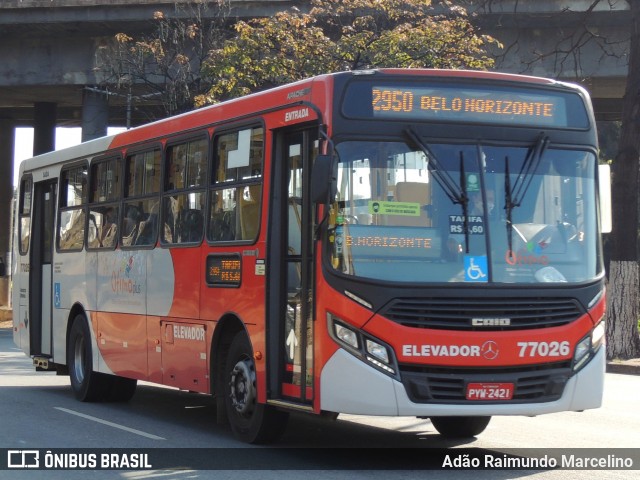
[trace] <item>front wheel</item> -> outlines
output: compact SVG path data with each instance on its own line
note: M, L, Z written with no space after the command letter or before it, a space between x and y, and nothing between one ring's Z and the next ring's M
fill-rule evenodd
M288 414L277 410L272 407L257 402L256 372L252 349L245 332L240 332L235 335L230 346L225 367L225 406L233 433L241 441L249 443L266 443L276 440L284 431L288 418Z
M469 438L477 436L485 430L491 418L490 416L451 416L449 417L431 417L430 420L434 427L440 434L446 438Z

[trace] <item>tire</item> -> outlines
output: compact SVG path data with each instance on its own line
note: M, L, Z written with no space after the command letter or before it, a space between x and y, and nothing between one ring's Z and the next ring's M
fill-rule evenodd
M135 393L137 386L137 380L113 375L112 384L105 398L106 401L111 402L129 402Z
M245 332L238 332L233 339L228 352L227 360L224 367L224 385L225 407L231 428L236 438L247 443L267 443L277 440L285 430L288 417L288 413L279 411L270 406L257 403L257 392L255 366L252 349Z
M430 420L436 430L445 438L469 438L477 436L485 430L491 418L490 416L462 416L458 417L453 416L449 417L431 417Z
M67 348L67 362L71 382L71 386L76 398L81 401L86 402L102 401L108 394L113 384L114 377L93 371L93 363L91 335L84 315L80 314L74 320L70 332Z

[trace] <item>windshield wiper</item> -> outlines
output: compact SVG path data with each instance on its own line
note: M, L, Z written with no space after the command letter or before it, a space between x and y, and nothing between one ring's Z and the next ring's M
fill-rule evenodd
M512 218L512 212L514 208L520 206L524 198L541 161L541 159L549 144L549 137L541 133L536 142L530 149L523 163L512 189L511 184L509 168L509 157L505 156L505 202L506 224L508 244L508 250L512 251L512 233L513 229Z
M460 178L461 192L463 215L463 227L465 239L465 245L466 253L469 254L469 230L468 207L467 182L464 167L464 155L461 149L460 154Z
M403 131L413 145L419 148L428 159L427 166L428 170L436 181L441 187L452 203L461 205L463 212L463 222L464 238L466 253L469 254L469 230L468 207L469 199L467 194L466 177L464 167L464 154L460 150L460 182L461 188L458 188L455 182L444 167L443 168L438 159L428 146L410 126Z
M455 182L445 169L443 168L438 159L433 153L427 144L422 141L417 133L410 127L404 129L404 133L413 145L423 152L428 159L427 166L429 171L451 201L455 204L461 204L465 210L468 201L466 194L458 188Z

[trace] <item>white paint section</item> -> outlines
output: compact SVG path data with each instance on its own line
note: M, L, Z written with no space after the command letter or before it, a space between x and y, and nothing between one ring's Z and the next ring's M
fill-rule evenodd
M566 411L576 411L601 407L605 364L605 349L601 348L595 358L567 382L563 395L559 400L552 402L516 404L497 404L491 405L477 404L455 405L414 403L408 397L403 384L381 373L342 349L337 351L326 364L321 374L321 409L341 413L384 416L453 416L518 415L531 416Z
M146 258L149 253L148 250L116 250L111 252L99 253L98 258L97 285L97 311L118 312L142 315L146 315L147 269L147 263Z
M175 273L172 258L169 249L160 248L156 248L147 252L147 315L162 316L168 316L173 303L175 288Z
M384 374L366 365L361 361L340 348L329 360L322 370L321 379L321 408L324 410L343 413L390 416L398 415L397 402L392 379Z
M142 431L138 430L115 423L68 409L61 407L53 407L57 410L73 415L98 423L125 431L148 438L155 440L166 440L165 438L158 436Z

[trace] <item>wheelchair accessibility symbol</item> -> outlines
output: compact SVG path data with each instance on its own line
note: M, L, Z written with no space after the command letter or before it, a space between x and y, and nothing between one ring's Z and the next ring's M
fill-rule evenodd
M488 277L487 273L488 271L487 256L465 256L464 260L465 282L488 282Z
M61 308L61 292L60 283L54 283L54 307L57 308Z

